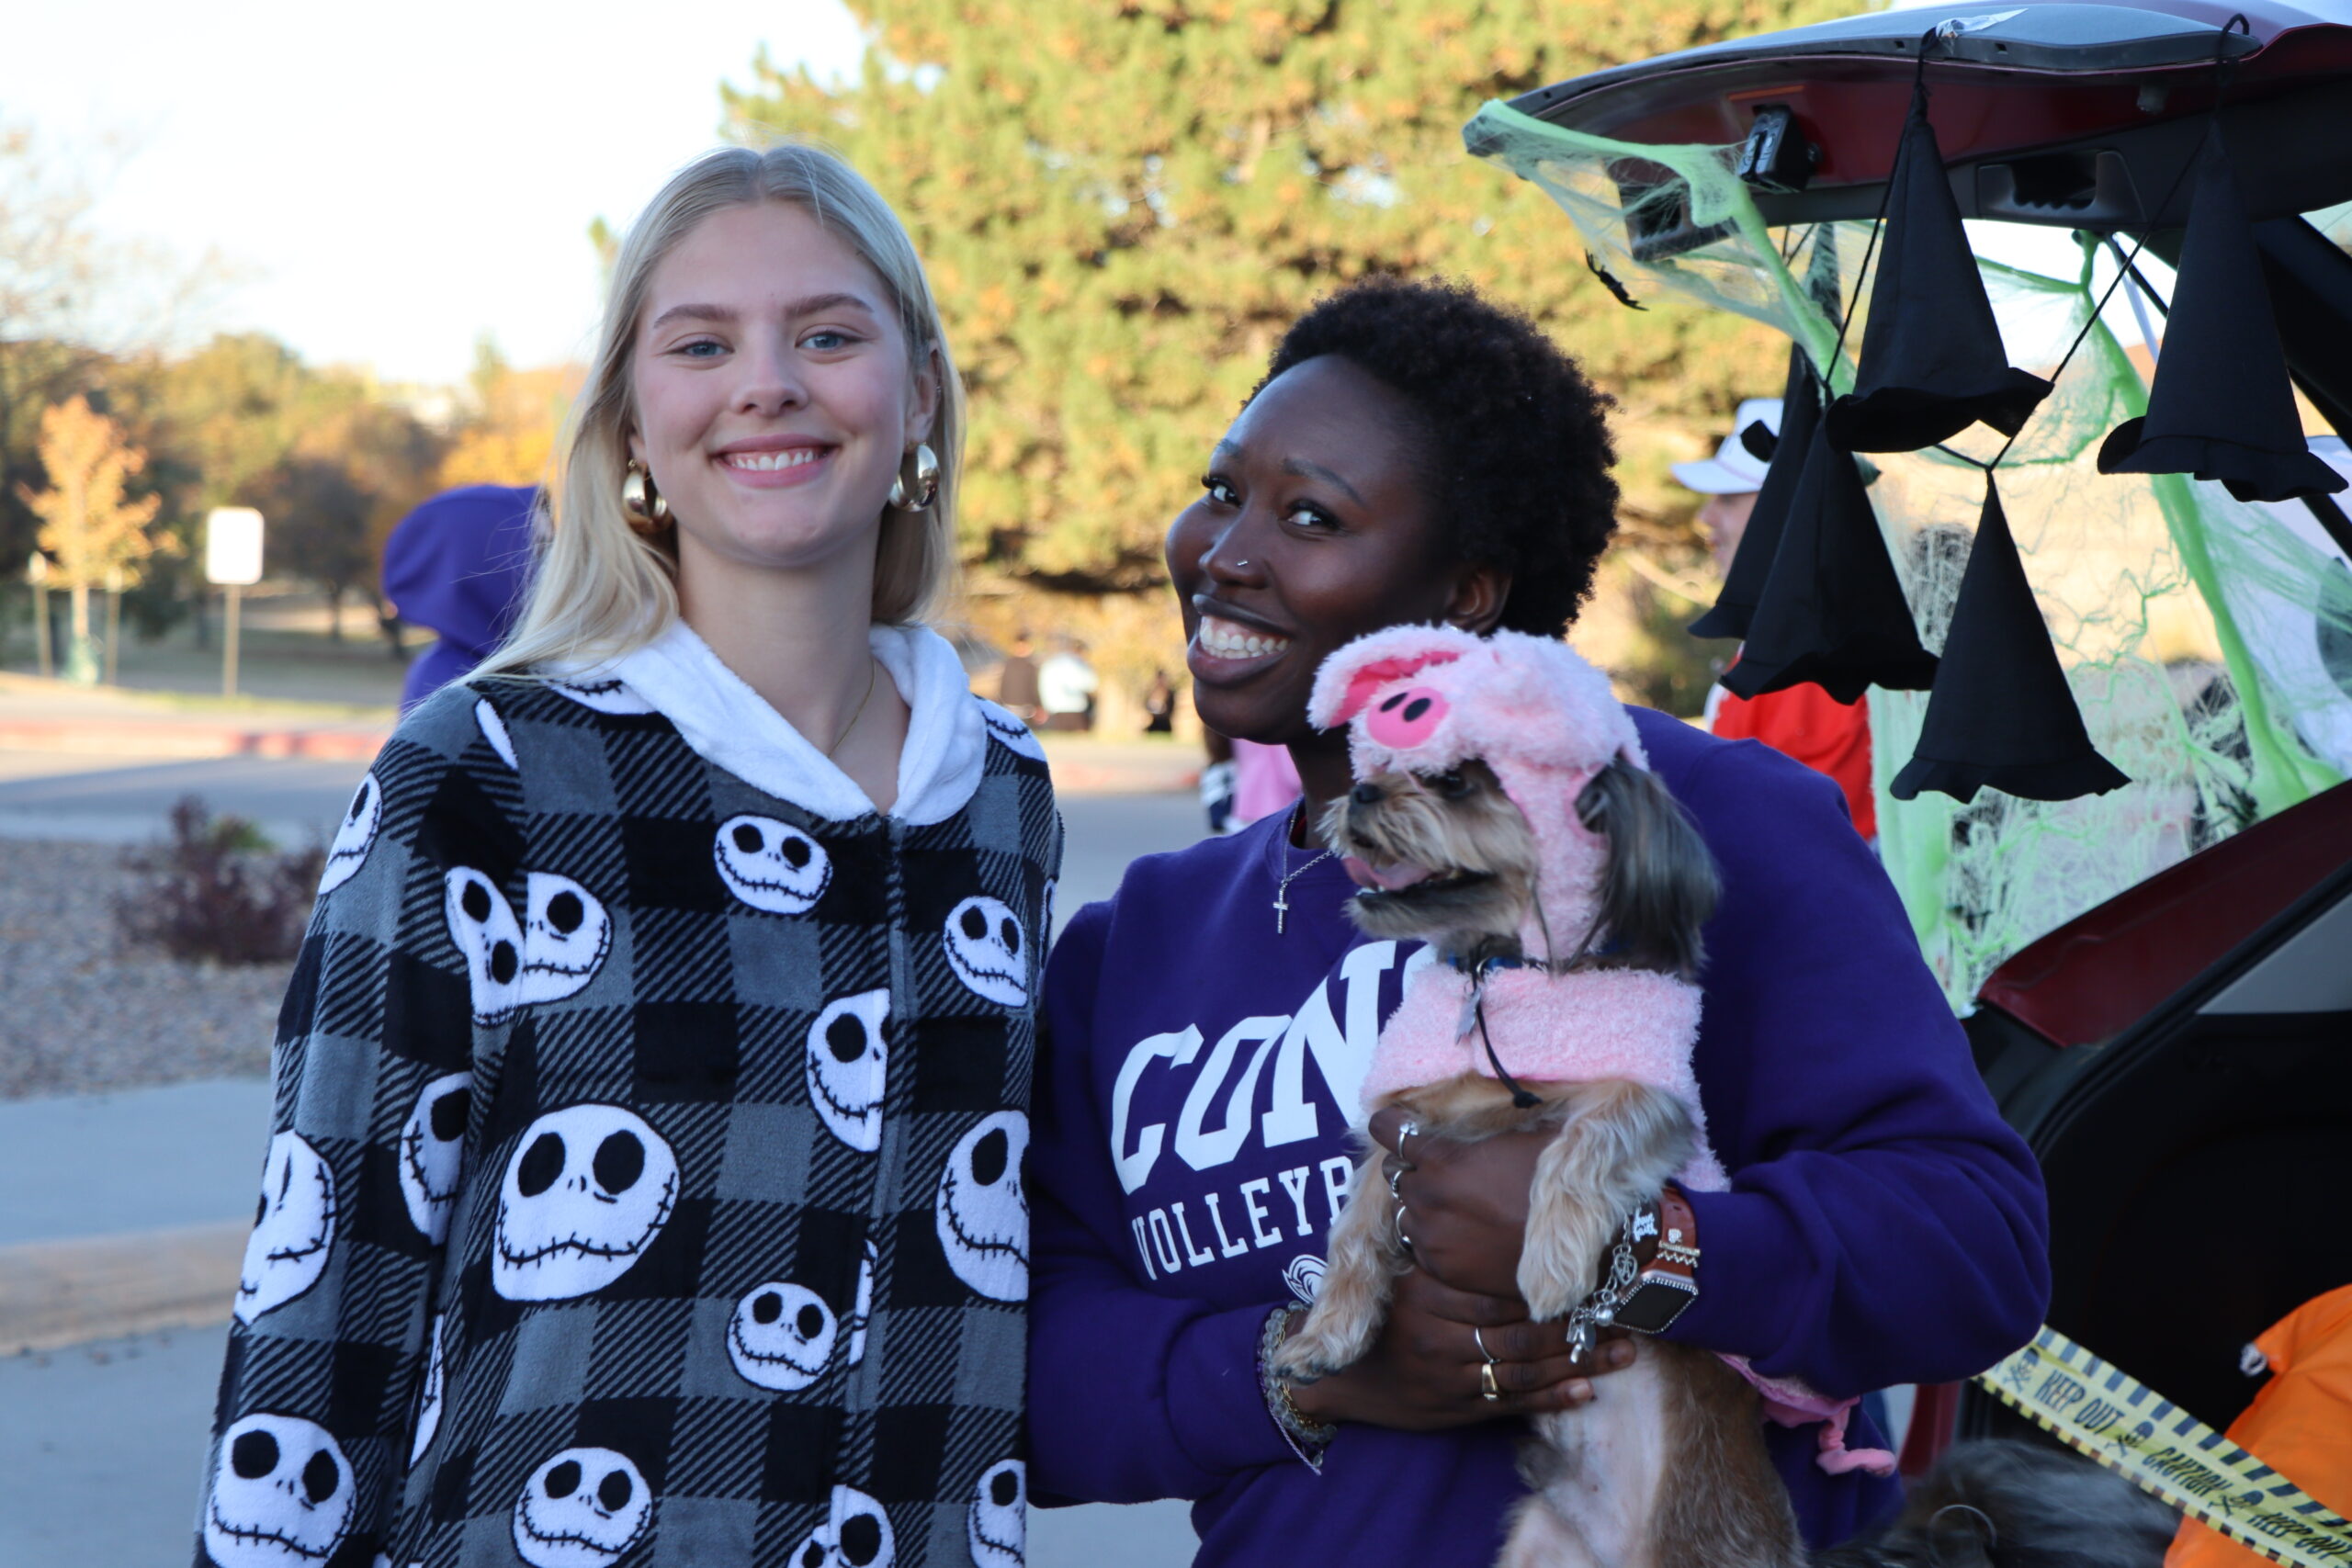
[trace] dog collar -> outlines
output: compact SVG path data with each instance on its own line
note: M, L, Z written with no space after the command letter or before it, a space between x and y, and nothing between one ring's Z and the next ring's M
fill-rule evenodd
M1466 963L1457 954L1445 954L1445 963L1467 977L1468 984L1456 1037L1465 1039L1475 1026L1477 1031L1498 1083L1510 1091L1513 1106L1523 1111L1541 1103L1538 1098L1526 1089L1504 1066L1497 1052L1484 1015L1483 993L1489 975L1499 969L1531 968L1549 972L1552 966L1544 962L1500 954L1490 955L1474 963Z
M1475 962L1465 961L1460 954L1447 953L1442 960L1453 969L1468 976L1475 982L1482 981L1496 970L1529 968L1549 973L1551 966L1547 962L1501 954L1493 954Z
M1547 974L1562 974L1570 972L1575 960L1547 961L1504 954L1495 954L1472 962L1456 953L1445 953L1442 960L1451 968L1469 977L1474 985L1481 983L1491 974L1499 970L1530 969ZM1585 959L1611 957L1622 950L1622 943L1613 941L1587 950L1579 956Z

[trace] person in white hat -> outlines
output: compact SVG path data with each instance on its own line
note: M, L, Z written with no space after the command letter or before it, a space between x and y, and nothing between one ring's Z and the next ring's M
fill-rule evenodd
M1867 701L1840 705L1817 685L1804 683L1745 701L1718 687L1710 690L1705 715L1706 727L1720 739L1755 739L1835 779L1847 796L1849 816L1864 839L1875 840L1875 804L1871 790ZM1698 513L1719 571L1727 576L1770 464L1748 450L1742 434L1759 423L1777 438L1783 409L1781 399L1749 399L1738 404L1731 431L1713 457L1672 465L1676 480L1706 497Z
M1707 497L1698 513L1698 522L1706 530L1718 570L1727 574L1769 465L1747 449L1741 434L1759 422L1777 438L1782 413L1781 399L1743 400L1736 413L1731 433L1720 445L1714 457L1672 465L1671 472L1680 484Z

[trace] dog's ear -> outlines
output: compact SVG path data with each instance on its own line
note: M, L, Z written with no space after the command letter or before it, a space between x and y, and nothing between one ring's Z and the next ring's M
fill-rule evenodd
M1577 797L1577 811L1585 827L1605 838L1610 850L1593 938L1604 942L1611 964L1665 971L1692 979L1704 958L1702 928L1713 912L1720 892L1719 874L1703 840L1680 806L1652 773L1620 756L1597 773Z

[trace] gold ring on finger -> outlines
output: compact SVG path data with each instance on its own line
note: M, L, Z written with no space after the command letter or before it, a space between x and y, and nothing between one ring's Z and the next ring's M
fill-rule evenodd
M1490 1360L1482 1364L1479 1369L1482 1399L1487 1402L1498 1402L1501 1397L1501 1392L1498 1383L1495 1370L1496 1363Z

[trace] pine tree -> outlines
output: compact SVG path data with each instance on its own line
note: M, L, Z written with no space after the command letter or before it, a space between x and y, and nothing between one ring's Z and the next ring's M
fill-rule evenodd
M41 417L39 450L49 485L39 492L19 486L20 497L41 522L37 544L51 559L51 581L71 590L72 637L66 677L87 684L96 682L97 670L90 631L89 593L93 587L136 580L139 567L167 542L150 529L162 502L154 494L130 499L125 487L145 467L145 453L127 443L113 422L92 409L85 396L49 408Z
M876 39L855 82L831 85L760 62L752 89L728 95L730 133L752 143L781 134L810 135L844 152L905 217L930 269L973 400L960 545L979 573L1072 591L1141 590L1160 581L1159 539L1282 330L1319 295L1366 274L1461 276L1536 317L1622 401L1617 428L1632 513L1675 510L1663 469L1743 397L1777 387L1776 355L1762 328L1666 304L1632 316L1586 273L1574 231L1540 192L1464 153L1459 129L1480 104L1609 64L1789 23L1802 0L1676 0L1643 6L1511 0L850 0Z

